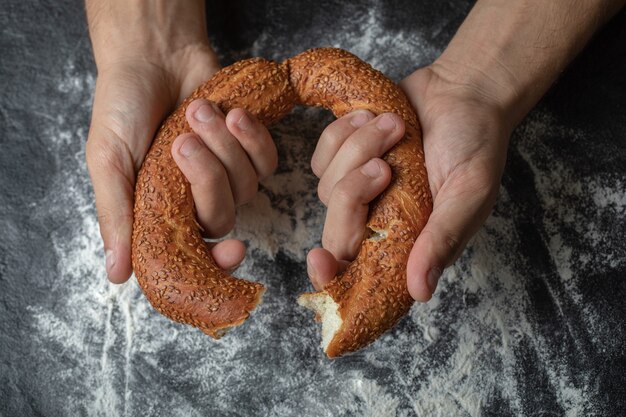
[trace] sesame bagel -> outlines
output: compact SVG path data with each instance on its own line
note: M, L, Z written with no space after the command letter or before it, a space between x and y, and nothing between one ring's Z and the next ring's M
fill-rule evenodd
M217 267L204 240L197 219L190 185L171 157L171 145L178 135L192 131L185 117L186 108L195 99L202 98L215 102L224 113L234 108L244 108L268 126L279 120L297 104L326 107L338 118L356 109L366 109L375 114L393 112L404 118L406 129L404 138L383 157L392 169L392 183L370 206L366 235L356 259L321 291L301 295L298 300L301 305L315 310L322 323L322 344L327 356L334 357L357 350L373 341L406 314L413 302L406 285L406 265L412 245L427 221L432 207L417 116L401 89L381 73L346 51L332 48L320 48L306 51L281 63L256 58L238 62L221 70L189 96L161 126L138 174L136 183L132 248L133 269L143 292L156 310L175 321L195 326L214 338L219 338L231 327L242 324L260 301L264 291L263 285L234 277Z

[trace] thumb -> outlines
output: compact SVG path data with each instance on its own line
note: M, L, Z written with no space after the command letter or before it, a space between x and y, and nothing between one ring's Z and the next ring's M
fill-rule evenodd
M436 288L439 279L444 269L454 263L461 254L467 243L480 227L488 216L495 201L498 189L498 182L493 180L492 173L485 176L473 172L467 176L451 176L443 185L437 194L434 201L433 210L426 225L417 239L411 251L407 265L407 283L409 292L415 300L425 302L431 298Z
M87 163L94 189L100 232L103 240L106 259L106 269L109 280L118 284L126 281L132 272L131 259L131 240L133 216L133 197L135 178L135 171L132 156L126 144L111 130L97 123L92 126L87 143L86 152Z

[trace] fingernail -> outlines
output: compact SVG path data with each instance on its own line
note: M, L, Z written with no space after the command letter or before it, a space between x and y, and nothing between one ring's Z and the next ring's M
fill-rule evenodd
M205 123L210 121L215 115L215 111L209 104L205 103L200 106L194 113L194 117L197 121Z
M316 271L315 270L311 264L308 258L307 259L307 273L313 285L316 289L318 288L317 275Z
M249 117L244 113L239 119L237 122L237 127L242 131L247 131L251 126L251 121Z
M427 279L428 286L431 292L433 295L435 291L440 277L442 273L442 272L439 268L433 267L435 268L431 268L428 274Z
M107 249L105 252L106 264L106 268L107 274L109 274L110 275L116 261L115 256L115 254L113 250Z
M188 136L180 148L180 152L184 157L189 158L199 151L200 147L200 143L196 140L194 136Z
M389 132L394 130L396 126L396 124L392 116L388 114L383 114L383 115L379 117L376 123L377 128L382 131Z
M361 172L365 175L371 178L376 178L380 176L382 172L380 165L378 161L374 159L373 159L369 161L361 168Z
M370 118L367 113L363 112L358 112L350 119L350 123L353 127L358 128L366 124L370 119Z

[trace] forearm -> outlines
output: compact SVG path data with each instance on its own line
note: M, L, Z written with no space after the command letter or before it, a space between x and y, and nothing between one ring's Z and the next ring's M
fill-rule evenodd
M183 51L191 45L202 44L208 46L206 25L204 0L187 0L183 1L161 0L86 0L86 11L96 64L100 70L118 60L127 58L142 59L149 62L163 62L171 59L171 55L177 51Z
M445 51L433 66L453 84L471 86L486 98L505 109L512 125L517 124L537 102L568 64L585 45L596 31L625 4L625 0L479 0L476 4Z

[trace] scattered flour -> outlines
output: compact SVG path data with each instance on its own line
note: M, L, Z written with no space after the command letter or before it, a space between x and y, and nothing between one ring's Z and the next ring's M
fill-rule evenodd
M296 277L274 277L274 260L280 252L301 263L308 249L319 243L324 214L315 194L315 181L307 164L314 145L303 141L303 129L313 139L330 119L327 115L311 109L300 110L274 129L284 167L262 184L262 190L253 202L240 208L234 236L246 240L256 252L245 261L237 275L267 277L268 293L250 321L223 339L214 342L194 329L174 324L155 313L140 292L134 278L121 287L106 283L102 250L82 147L87 129L74 127L60 116L49 128L50 146L59 154L73 153L75 157L57 179L50 195L61 195L72 234L51 232L60 264L51 292L59 307L51 311L35 304L29 307L39 333L34 335L43 350L58 356L58 348L75 366L65 368L51 362L49 372L55 372L60 384L84 386L67 397L65 414L103 416L155 414L164 409L174 416L215 415L259 415L278 416L303 415L303 409L311 415L409 416L480 416L497 392L516 415L526 415L519 398L517 349L523 341L533 346L567 416L580 415L596 388L586 380L574 381L547 342L526 318L529 302L524 275L511 260L518 242L513 221L502 214L513 206L504 188L494 214L469 245L460 262L445 272L439 289L431 302L414 306L408 319L365 351L339 361L327 361L318 350L318 331L310 323L310 315L295 306L295 296L307 287L303 268ZM580 259L559 232L562 227L571 228L593 246L601 246L603 235L593 221L581 222L577 209L553 198L555 186L575 200L589 194L599 210L624 211L626 204L623 182L576 181L572 172L557 163L555 170L545 171L534 162L538 154L531 150L541 133L564 129L548 116L536 113L526 124L517 145L536 176L536 186L545 209L548 248L569 296L578 299ZM389 70L387 57L377 53L395 48L395 54L424 53L420 39L382 29L375 7L357 23L363 29L337 38L334 45L350 49L384 71ZM71 65L58 91L70 97L86 97L75 105L88 112L94 79L77 73ZM268 46L262 34L253 49L261 54ZM591 310L584 317L590 327L598 319ZM289 288L285 280L303 281Z
M291 127L284 123L274 127L272 131L280 149L281 169L261 184L261 191L252 202L239 208L237 214L237 224L232 236L254 243L251 247L272 258L281 250L298 260L304 260L307 250L319 244L320 234L317 230L323 222L325 214L316 194L317 181L312 173L309 163L314 147L313 138L303 138L296 128ZM300 110L288 118L298 127L306 122L307 115L320 114L317 110ZM327 122L331 119L327 117L321 118ZM275 197L272 202L270 196Z

